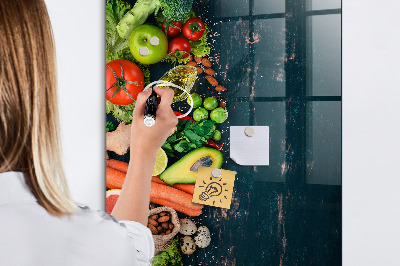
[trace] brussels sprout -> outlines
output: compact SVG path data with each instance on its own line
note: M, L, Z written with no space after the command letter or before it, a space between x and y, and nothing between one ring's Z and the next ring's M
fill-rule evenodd
M218 105L218 102L216 98L214 97L209 97L205 99L203 104L204 106L207 110L211 110L215 109Z
M227 119L228 115L228 111L225 109L221 107L219 107L210 112L210 116L211 120L215 121L217 123L222 123Z
M196 93L192 93L191 95L193 100L193 108L195 109L201 106L202 104L202 99L200 95ZM187 98L187 102L190 106L190 103L191 105L190 98Z
M201 107L197 109L193 112L193 118L195 121L199 121L205 119L209 118L208 117L208 111L204 108Z
M219 141L221 138L221 132L219 130L215 130L213 134L212 139L215 141Z

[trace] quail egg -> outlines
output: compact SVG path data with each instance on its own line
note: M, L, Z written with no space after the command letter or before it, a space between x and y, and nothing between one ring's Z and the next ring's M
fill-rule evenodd
M195 243L199 248L203 248L207 247L210 243L211 242L211 238L209 229L205 226L200 226L194 235L194 239Z
M196 245L192 237L188 236L183 236L185 237L181 238L180 244L182 252L187 255L190 255L194 253L196 249Z
M192 235L196 232L197 228L197 227L193 221L189 219L180 219L181 226L179 232L180 233L184 235Z

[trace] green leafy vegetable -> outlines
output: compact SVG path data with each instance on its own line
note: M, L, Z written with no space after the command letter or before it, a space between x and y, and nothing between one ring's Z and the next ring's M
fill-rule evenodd
M121 38L116 31L116 27L118 23L125 14L127 12L132 8L130 4L120 0L107 0L106 7L106 61L107 63L115 59L124 59L129 60L133 59L129 49L129 42Z
M206 23L204 23L205 25L205 30L202 36L199 40L195 41L189 41L189 42L191 45L191 53L196 56L200 57L204 57L210 54L211 49L208 45L207 40L207 36L209 31L208 27Z
M169 157L175 157L175 153L187 152L191 150L202 146L202 144L207 142L209 138L213 137L213 133L215 130L215 122L210 120L192 121L183 119L178 121L177 129L167 140L162 147Z
M107 123L106 121L106 132L110 132L115 130L115 127L112 122L108 121Z
M182 254L179 245L179 241L178 237L172 238L172 242L169 248L163 251L162 251L155 256L153 258L152 262L152 266L162 266L166 265L173 266L183 266L182 258Z
M123 122L127 124L131 124L132 120L132 114L135 104L136 103L133 103L129 105L115 105L108 101L106 101L106 112L107 114L111 113L120 123Z

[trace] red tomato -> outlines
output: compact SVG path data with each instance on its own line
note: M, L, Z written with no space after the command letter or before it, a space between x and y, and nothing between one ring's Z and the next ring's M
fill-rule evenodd
M127 105L132 103L136 100L138 95L144 88L144 77L142 72L140 68L134 63L130 61L121 59L116 59L106 64L106 99L114 104L121 105Z
M169 37L174 37L178 35L181 31L183 23L181 22L183 21L172 21L168 20L168 22L165 18L161 27L164 33ZM168 30L166 30L166 29L168 25Z
M169 53L178 58L184 58L188 57L191 51L191 46L189 42L189 41L184 38L178 38L180 37L172 39L169 43L169 45L168 49Z
M187 20L183 26L182 31L184 36L188 39L192 41L196 41L200 39L203 35L205 30L205 26L203 22L198 18L191 18Z

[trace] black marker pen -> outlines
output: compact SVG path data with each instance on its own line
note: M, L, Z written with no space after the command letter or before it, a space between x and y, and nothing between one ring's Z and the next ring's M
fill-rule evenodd
M153 126L155 123L156 118L157 102L157 96L158 94L153 90L146 102L144 114L144 124L149 127Z

